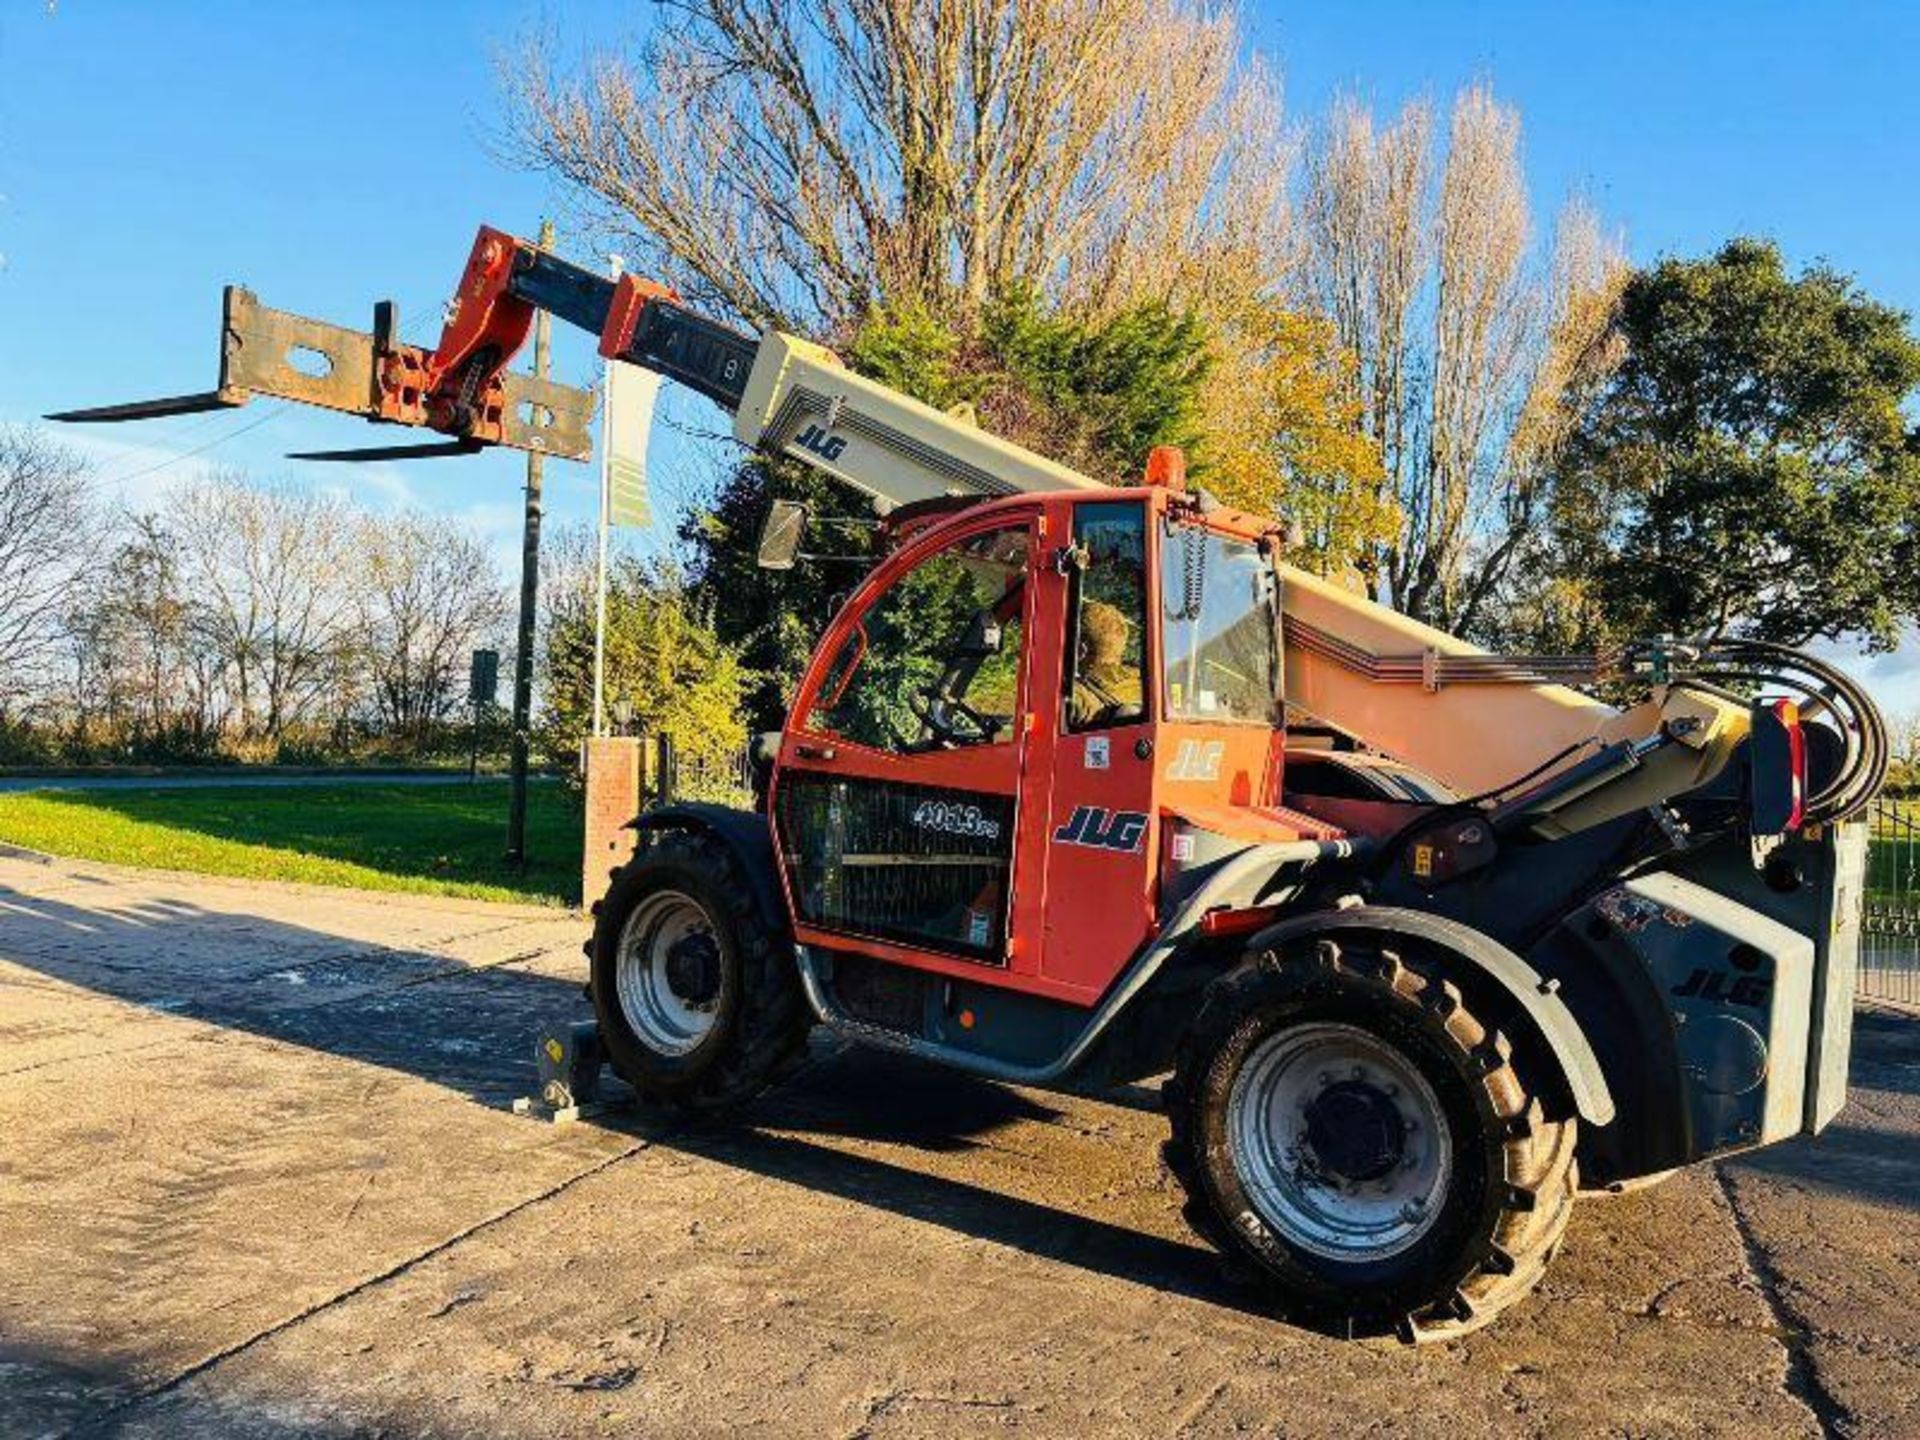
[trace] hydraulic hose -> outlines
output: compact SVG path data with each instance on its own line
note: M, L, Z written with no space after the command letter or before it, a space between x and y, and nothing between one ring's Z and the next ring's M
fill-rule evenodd
M1751 685L1784 688L1800 696L1805 709L1830 713L1845 749L1836 773L1806 799L1805 812L1808 823L1833 823L1853 817L1867 805L1885 782L1891 751L1885 719L1867 692L1841 669L1802 651L1765 640L1736 639L1714 642L1686 667L1686 677L1716 684Z

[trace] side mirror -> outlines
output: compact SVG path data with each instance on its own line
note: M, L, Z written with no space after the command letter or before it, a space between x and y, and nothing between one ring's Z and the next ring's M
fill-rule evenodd
M776 499L772 503L760 531L757 550L757 563L760 568L770 570L789 570L793 568L808 516L807 506L798 502Z

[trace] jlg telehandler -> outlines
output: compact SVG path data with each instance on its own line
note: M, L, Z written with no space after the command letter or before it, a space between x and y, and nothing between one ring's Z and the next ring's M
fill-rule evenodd
M72 417L134 418L278 395L446 433L435 453L498 442L584 456L587 397L505 373L539 308L598 334L603 355L671 375L731 411L742 443L815 466L873 497L889 544L823 636L775 745L758 810L675 804L636 816L640 847L594 904L590 986L607 1054L643 1097L700 1110L733 1107L780 1078L818 1022L849 1038L1024 1086L1085 1085L1165 1075L1166 1158L1195 1229L1265 1280L1284 1314L1347 1335L1458 1336L1528 1293L1560 1242L1575 1196L1824 1128L1844 1102L1865 840L1858 815L1885 771L1885 729L1860 688L1816 658L1759 642L1652 643L1607 657L1492 656L1289 565L1282 526L1211 503L1164 451L1130 484L1089 479L849 372L818 347L778 333L753 338L692 314L657 285L602 279L508 235L482 229L437 348L401 344L384 306L370 336L276 312L229 290L219 391ZM791 563L800 518L783 510L765 539L770 563ZM292 348L320 350L333 366L320 380L287 365ZM1621 709L1588 692L1638 695Z

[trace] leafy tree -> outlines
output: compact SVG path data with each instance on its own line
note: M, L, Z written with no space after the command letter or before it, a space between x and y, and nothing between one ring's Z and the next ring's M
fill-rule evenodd
M966 405L985 427L1095 475L1120 482L1139 476L1154 444L1196 444L1201 390L1209 365L1208 332L1199 320L1156 301L1101 318L1062 314L1024 286L988 304L977 327L949 321L916 304L876 311L842 348L851 367L944 410ZM720 636L738 647L752 673L747 708L754 728L777 728L815 640L868 565L875 539L868 502L859 493L793 463L755 460L740 466L724 481L710 511L689 518L681 534L693 550L692 578ZM774 498L800 499L817 519L808 549L846 559L806 561L787 572L760 571L753 556L759 527Z
M748 735L741 704L748 677L735 648L721 640L697 608L680 576L622 555L610 563L607 585L604 692L609 705L624 699L633 705L632 725L638 733L669 736L676 748L684 788L693 794L730 789ZM578 763L580 738L592 730L595 598L589 545L561 538L558 563L551 566L549 612L539 664L542 711L537 742L548 761L570 767Z
M688 517L681 534L691 547L694 588L715 629L738 653L745 675L742 694L745 724L755 731L779 728L815 641L868 566L874 542L873 520L864 500L839 483L794 462L754 460L729 471L708 510ZM775 498L801 501L816 519L805 548L840 558L801 561L788 571L766 571L756 565L755 548L760 525Z
M1195 445L1200 391L1210 366L1209 331L1199 316L1155 298L1103 316L1051 306L1032 285L1021 284L989 300L976 324L942 319L918 303L878 310L867 318L843 349L851 367L940 409L968 406L985 428L1095 476L1120 482L1136 477L1154 444Z
M941 686L949 665L962 659L961 647L979 616L1018 591L1025 544L1003 531L970 539L919 564L886 592L862 618L859 635L848 638L833 661L828 687L814 713L813 721L856 742L886 748L905 747L933 737L934 727L922 723L930 693ZM1008 724L1017 709L1019 622L1017 615L1008 619L991 653L973 655L970 670L953 675L946 693L976 713ZM950 720L961 737L978 737L978 725L970 717Z
M1208 318L1155 299L1106 315L1064 312L1025 285L988 302L975 325L911 304L876 310L841 347L850 367L941 409L966 408L984 427L1099 478L1123 484L1137 479L1153 446L1172 443L1188 449L1192 478L1231 505L1300 520L1308 536L1306 562L1327 573L1351 575L1355 557L1393 534L1398 512L1382 493L1379 445L1358 430L1348 384L1349 361L1329 323L1293 312L1272 297L1215 293ZM694 549L694 579L721 635L740 646L754 677L748 703L755 727L777 727L817 635L863 570L873 546L864 497L793 463L756 461L741 466L723 485L710 512L690 518L681 535ZM817 526L809 547L846 559L804 562L791 571L770 574L755 567L752 546L773 498L799 499L828 523Z
M1228 503L1254 513L1280 514L1301 525L1306 553L1295 558L1316 571L1361 582L1358 562L1397 535L1399 511L1386 490L1380 447L1360 426L1360 403L1353 395L1351 354L1340 347L1329 321L1293 311L1267 297L1248 297L1222 315L1220 344L1233 358L1218 366L1202 397L1200 471L1207 486Z
M1736 239L1708 259L1667 260L1632 277L1614 323L1626 356L1578 422L1555 504L1555 579L1541 605L1542 627L1579 642L1664 632L1706 636L1740 633L1797 645L1816 637L1858 636L1872 649L1891 648L1902 620L1920 611L1920 438L1901 409L1920 379L1920 347L1909 332L1906 315L1865 296L1851 278L1823 265L1789 277L1777 246L1764 240Z
M1893 745L1893 757L1886 788L1889 793L1909 797L1920 791L1920 709L1911 709L1887 717L1889 730Z

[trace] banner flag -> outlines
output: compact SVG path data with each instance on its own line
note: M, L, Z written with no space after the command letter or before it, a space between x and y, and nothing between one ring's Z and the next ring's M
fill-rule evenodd
M653 515L648 491L646 465L647 446L662 377L659 373L616 361L607 366L605 421L608 504L607 523L614 526L647 527L653 523Z

